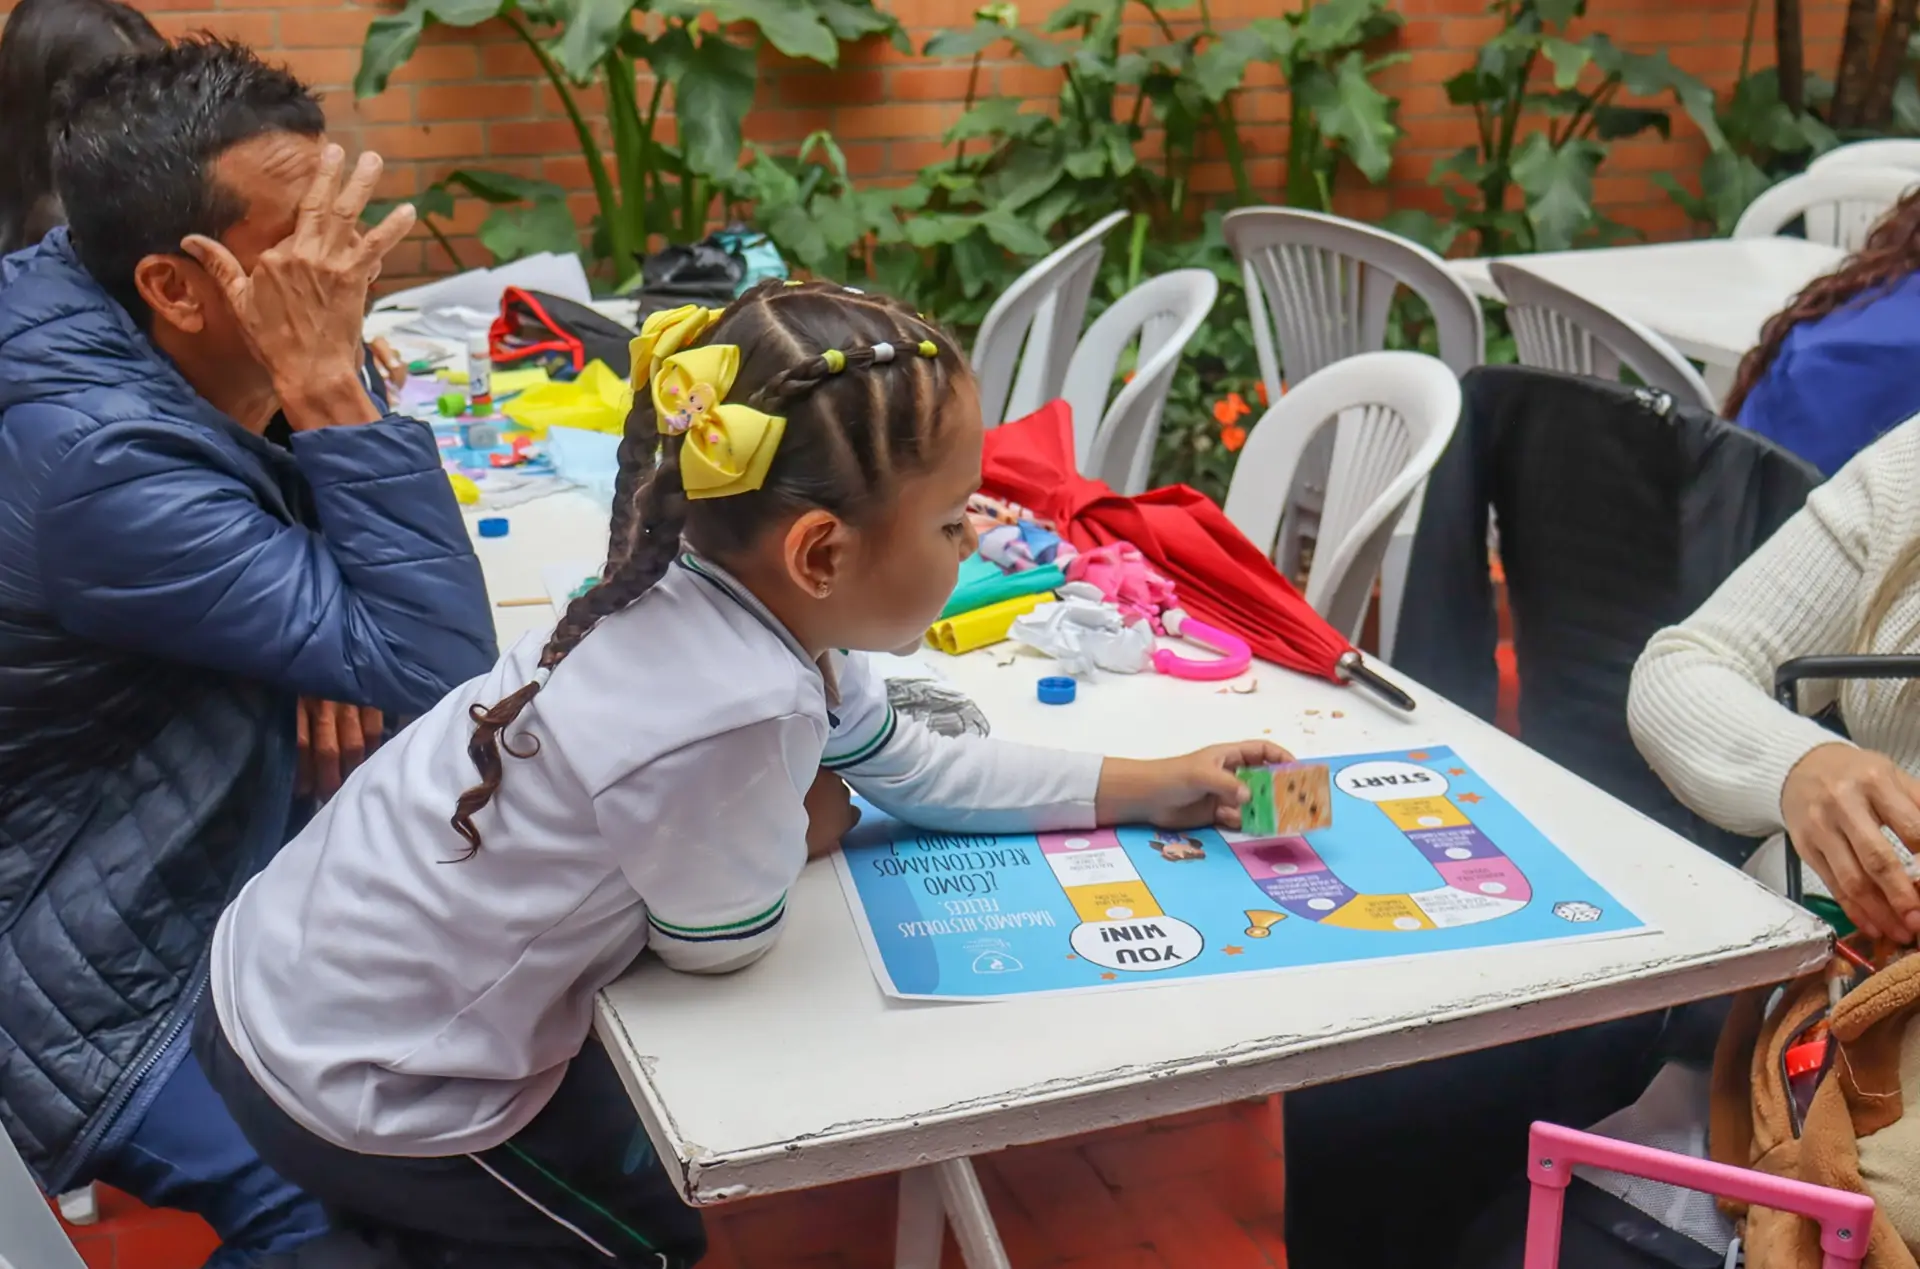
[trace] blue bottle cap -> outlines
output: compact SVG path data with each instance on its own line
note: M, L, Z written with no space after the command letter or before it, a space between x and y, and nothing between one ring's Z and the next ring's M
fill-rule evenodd
M508 536L509 530L509 521L503 517L494 517L480 520L478 524L478 535L483 538L500 538Z
M1062 676L1052 676L1039 679L1037 691L1039 701L1044 704L1061 705L1072 703L1076 699L1077 684L1074 678Z

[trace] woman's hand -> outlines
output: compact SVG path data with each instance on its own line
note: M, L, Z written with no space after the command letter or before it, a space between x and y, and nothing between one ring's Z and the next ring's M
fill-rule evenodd
M843 780L831 771L820 769L803 802L808 815L807 843L809 860L819 859L838 849L844 836L860 821L860 811L852 805L850 790Z
M1240 828L1242 803L1250 796L1236 776L1239 769L1291 761L1291 754L1271 742L1248 742L1211 747L1179 758L1151 761L1107 758L1102 767L1095 813L1100 824L1148 823L1158 827L1187 828L1211 825L1231 829Z
M1790 771L1781 793L1781 810L1793 847L1823 881L1854 924L1871 937L1910 942L1920 930L1920 894L1881 827L1889 828L1910 847L1920 844L1920 783L1883 755L1836 742L1813 749Z

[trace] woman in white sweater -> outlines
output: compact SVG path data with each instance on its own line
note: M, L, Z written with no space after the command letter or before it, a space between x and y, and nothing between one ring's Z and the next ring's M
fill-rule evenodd
M1862 930L1907 942L1920 932L1920 897L1885 829L1910 846L1920 843L1920 689L1899 681L1806 684L1801 704L1810 714L1836 702L1852 743L1775 702L1771 688L1778 665L1804 655L1920 652L1920 417L1904 423L1856 456L1684 623L1655 635L1635 670L1629 704L1631 730L1643 755L1683 802L1710 821L1748 836L1773 836L1754 869L1763 877L1778 873L1779 832L1786 830L1801 857Z

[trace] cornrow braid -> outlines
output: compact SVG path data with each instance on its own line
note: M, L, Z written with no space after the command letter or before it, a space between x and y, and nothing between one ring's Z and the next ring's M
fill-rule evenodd
M535 678L492 706L472 705L468 714L476 726L466 749L481 779L459 796L451 824L469 846L460 859L470 858L482 842L472 817L493 799L503 776L502 753L522 760L538 754L539 737L529 734L519 749L504 734L543 687L551 673L600 621L640 600L664 576L679 553L687 503L679 474L679 437L670 439L638 498L636 538L623 559L609 567L602 581L572 600L543 649L537 663Z
M472 855L482 843L474 818L497 794L504 771L504 756L530 758L539 752L538 736L528 734L520 748L506 734L558 666L601 621L641 600L665 575L685 543L722 562L751 548L768 526L801 509L819 508L857 525L884 503L898 478L930 462L952 385L970 372L952 340L903 304L830 284L770 281L741 295L693 346L728 343L741 351L729 399L784 416L787 424L767 476L759 489L693 503L687 498L680 469L681 437L660 438L650 392L637 392L623 432L609 531L609 555L600 581L570 604L538 658L534 679L489 707L474 704L468 752L480 779L458 798L451 822Z

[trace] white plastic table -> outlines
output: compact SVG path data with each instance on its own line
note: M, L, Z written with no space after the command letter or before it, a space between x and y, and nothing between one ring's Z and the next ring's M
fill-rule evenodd
M990 651L938 662L946 678L973 694L1000 734L1032 742L1164 757L1216 742L1268 735L1305 756L1450 744L1578 863L1661 932L1618 939L1482 950L1088 995L954 1005L891 1001L876 986L831 867L810 865L792 892L783 942L760 963L730 978L677 975L648 958L601 996L597 1022L656 1145L689 1202L703 1205L889 1172L903 1175L897 1264L903 1269L937 1268L943 1219L950 1220L971 1269L1007 1266L968 1156L1284 1091L1649 1011L1795 975L1824 961L1827 929L1805 912L1415 683L1418 714L1400 718L1361 693L1258 666L1258 691L1239 695L1149 674L1087 683L1071 707L1043 707L1033 698L1042 663ZM536 594L541 563L594 556L596 512L572 494L511 511L513 536L481 544L495 595ZM505 609L508 629L550 623L549 612Z
M1786 236L1745 239L1713 239L1623 246L1517 256L1508 259L1620 315L1631 318L1666 338L1679 352L1727 375L1758 340L1762 325L1810 281L1835 267L1846 255L1840 248ZM1504 298L1490 277L1487 258L1448 261L1449 269L1480 297L1496 300Z

